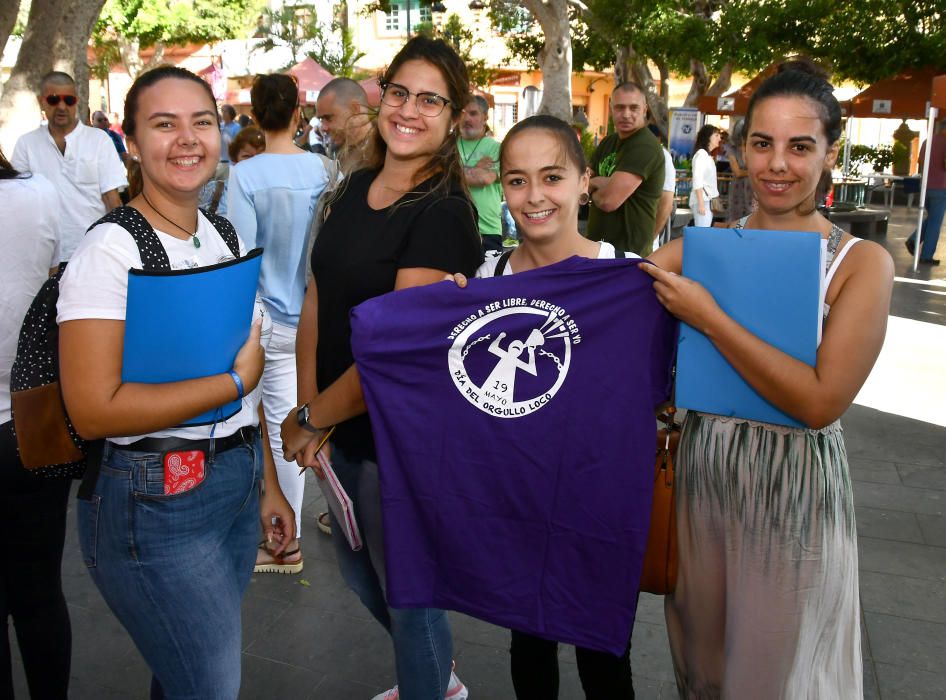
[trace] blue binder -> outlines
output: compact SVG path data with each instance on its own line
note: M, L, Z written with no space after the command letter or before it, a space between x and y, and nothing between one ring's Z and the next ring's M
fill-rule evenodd
M818 233L687 227L684 232L682 275L702 283L728 315L759 338L801 361L815 366L821 318L823 266L822 239ZM681 407L726 416L734 416L795 427L804 426L762 398L738 373L719 352L706 336L690 326L681 323L678 350L676 402Z
M211 266L184 270L159 271L129 270L122 373L122 382L163 383L203 377L228 372L240 348L246 340L251 326L263 249L256 248L244 256ZM241 401L236 400L184 422L185 426L204 425L227 419L240 411Z

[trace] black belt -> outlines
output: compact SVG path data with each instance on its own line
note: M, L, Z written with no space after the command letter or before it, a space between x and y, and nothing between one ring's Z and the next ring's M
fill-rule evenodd
M213 451L217 454L221 453L244 444L254 444L258 436L258 429L254 426L246 426L229 436L213 439L189 440L176 437L158 438L144 438L129 444L118 444L110 442L111 447L116 450L155 453L162 453L174 451L202 451L209 455L211 443L213 443Z

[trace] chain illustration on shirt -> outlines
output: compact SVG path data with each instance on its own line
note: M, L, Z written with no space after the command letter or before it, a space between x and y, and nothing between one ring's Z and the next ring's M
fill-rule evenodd
M562 307L540 299L510 298L491 303L471 314L454 327L448 337L453 343L448 353L448 366L455 386L462 396L479 409L491 415L504 418L520 417L538 410L549 403L561 387L567 375L574 346L580 344L581 336L577 324Z

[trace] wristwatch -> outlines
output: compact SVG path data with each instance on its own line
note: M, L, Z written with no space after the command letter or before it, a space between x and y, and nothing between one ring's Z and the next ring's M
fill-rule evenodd
M304 404L298 408L296 417L298 425L308 431L317 434L322 432L322 429L314 426L309 422L309 417L310 413L308 404Z

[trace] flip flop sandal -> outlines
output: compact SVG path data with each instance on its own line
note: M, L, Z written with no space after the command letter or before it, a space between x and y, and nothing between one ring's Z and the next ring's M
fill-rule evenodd
M331 536L332 532L331 521L328 512L320 512L317 517L317 526L319 530L327 535Z
M300 554L300 548L298 547L293 550L283 552L282 554L277 554L267 546L266 542L261 542L258 548L272 558L272 562L256 564L254 568L254 573L271 573L294 574L300 573L303 569L303 560L301 556L298 561L292 562L287 562L286 558Z

